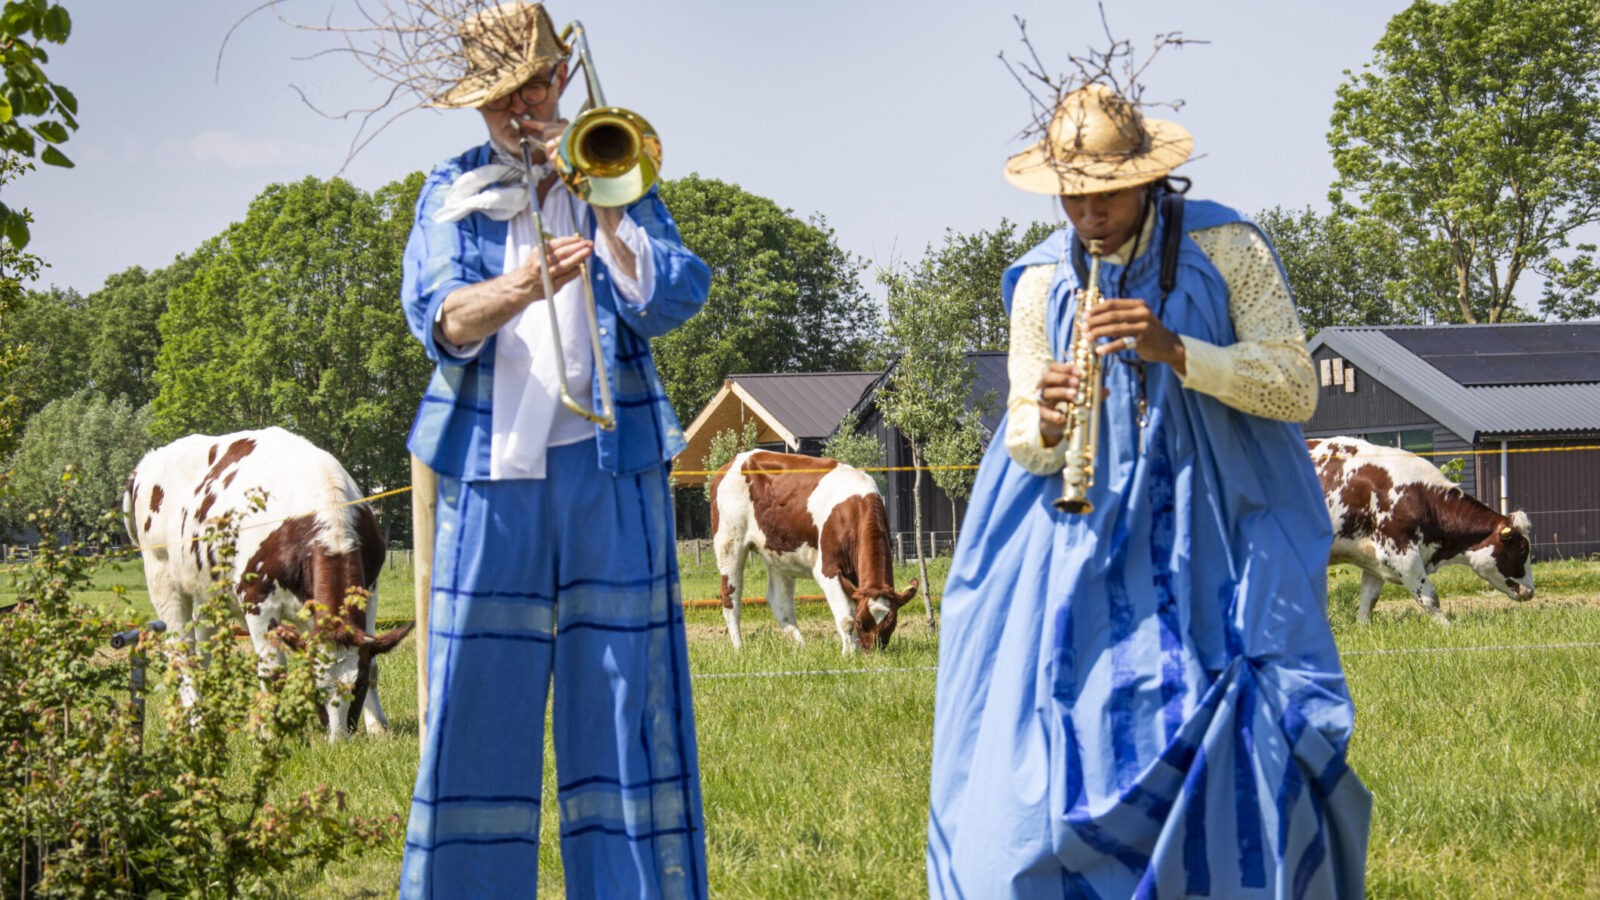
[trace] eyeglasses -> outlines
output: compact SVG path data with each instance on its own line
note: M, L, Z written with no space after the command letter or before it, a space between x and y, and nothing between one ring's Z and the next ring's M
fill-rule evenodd
M520 99L524 106L531 107L536 106L546 101L552 93L556 79L554 71L545 80L530 80L505 96L483 103L480 108L490 111L503 111L510 108L513 96Z

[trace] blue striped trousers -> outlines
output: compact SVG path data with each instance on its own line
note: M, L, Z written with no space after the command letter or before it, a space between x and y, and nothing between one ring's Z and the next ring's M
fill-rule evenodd
M704 830L686 648L673 537L671 496L665 468L617 477L598 469L593 441L550 449L547 479L472 483L441 477L429 637L429 719L408 825L400 893L401 898L533 897L537 886L546 701L551 692L561 852L568 898L705 898Z

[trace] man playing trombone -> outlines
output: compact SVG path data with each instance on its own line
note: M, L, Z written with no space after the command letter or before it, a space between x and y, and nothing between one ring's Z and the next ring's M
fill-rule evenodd
M403 301L410 329L437 364L407 445L439 478L429 637L426 733L409 821L400 893L404 897L531 897L537 884L541 812L557 814L568 897L705 897L703 818L667 466L685 442L653 365L649 341L694 316L706 299L710 270L680 242L675 224L652 186L660 149L647 125L624 111L609 111L596 147L574 146L557 102L575 68L584 68L594 105L598 86L578 22L559 35L543 5L511 2L477 12L459 27L464 76L433 105L478 110L490 140L435 167L422 189L404 263ZM552 684L557 803L541 804L545 710Z

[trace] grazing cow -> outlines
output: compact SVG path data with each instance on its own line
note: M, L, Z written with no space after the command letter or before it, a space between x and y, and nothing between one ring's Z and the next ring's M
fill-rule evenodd
M1367 623L1383 582L1403 585L1435 621L1448 625L1429 574L1445 564L1466 565L1493 586L1518 602L1531 599L1535 591L1529 562L1531 522L1523 511L1503 517L1450 482L1432 463L1401 449L1374 445L1354 438L1338 437L1307 442L1325 494L1335 536L1329 563L1352 563L1363 570L1357 621Z
M740 619L744 569L747 552L759 552L768 571L767 602L783 631L798 643L804 643L795 620L794 579L805 574L817 580L834 616L844 654L886 646L897 624L897 610L914 596L919 585L914 578L904 593L895 593L885 507L872 477L834 459L748 450L718 471L712 479L712 520L723 610L734 647L741 648Z
M282 663L281 652L268 637L274 634L292 647L301 644L295 614L314 599L333 613L312 627L335 647L333 662L321 685L329 697L324 711L331 741L339 741L363 711L369 734L389 729L377 692L375 655L390 651L410 632L410 624L374 637L377 580L386 549L372 513L352 479L332 456L282 428L215 436L192 435L147 453L130 476L123 500L126 530L142 553L152 604L174 633L188 624L211 590L217 548L203 537L209 524L228 513L237 529L236 551L229 577L237 604L258 653L267 666ZM249 496L264 493L264 506L254 509ZM366 591L365 611L349 600ZM352 689L348 702L339 686Z

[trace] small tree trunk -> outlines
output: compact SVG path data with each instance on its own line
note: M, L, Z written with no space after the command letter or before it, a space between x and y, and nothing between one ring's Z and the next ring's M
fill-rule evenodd
M913 465L915 472L913 483L914 539L922 594L929 631L935 631L937 627L933 614L926 560L923 549L921 505L920 501L922 480L922 455L919 445L913 442L911 448Z
M1476 324L1477 320L1471 308L1470 299L1470 271L1462 241L1458 237L1452 239L1452 254L1457 283L1457 295L1458 305L1463 314L1464 321L1469 324Z

